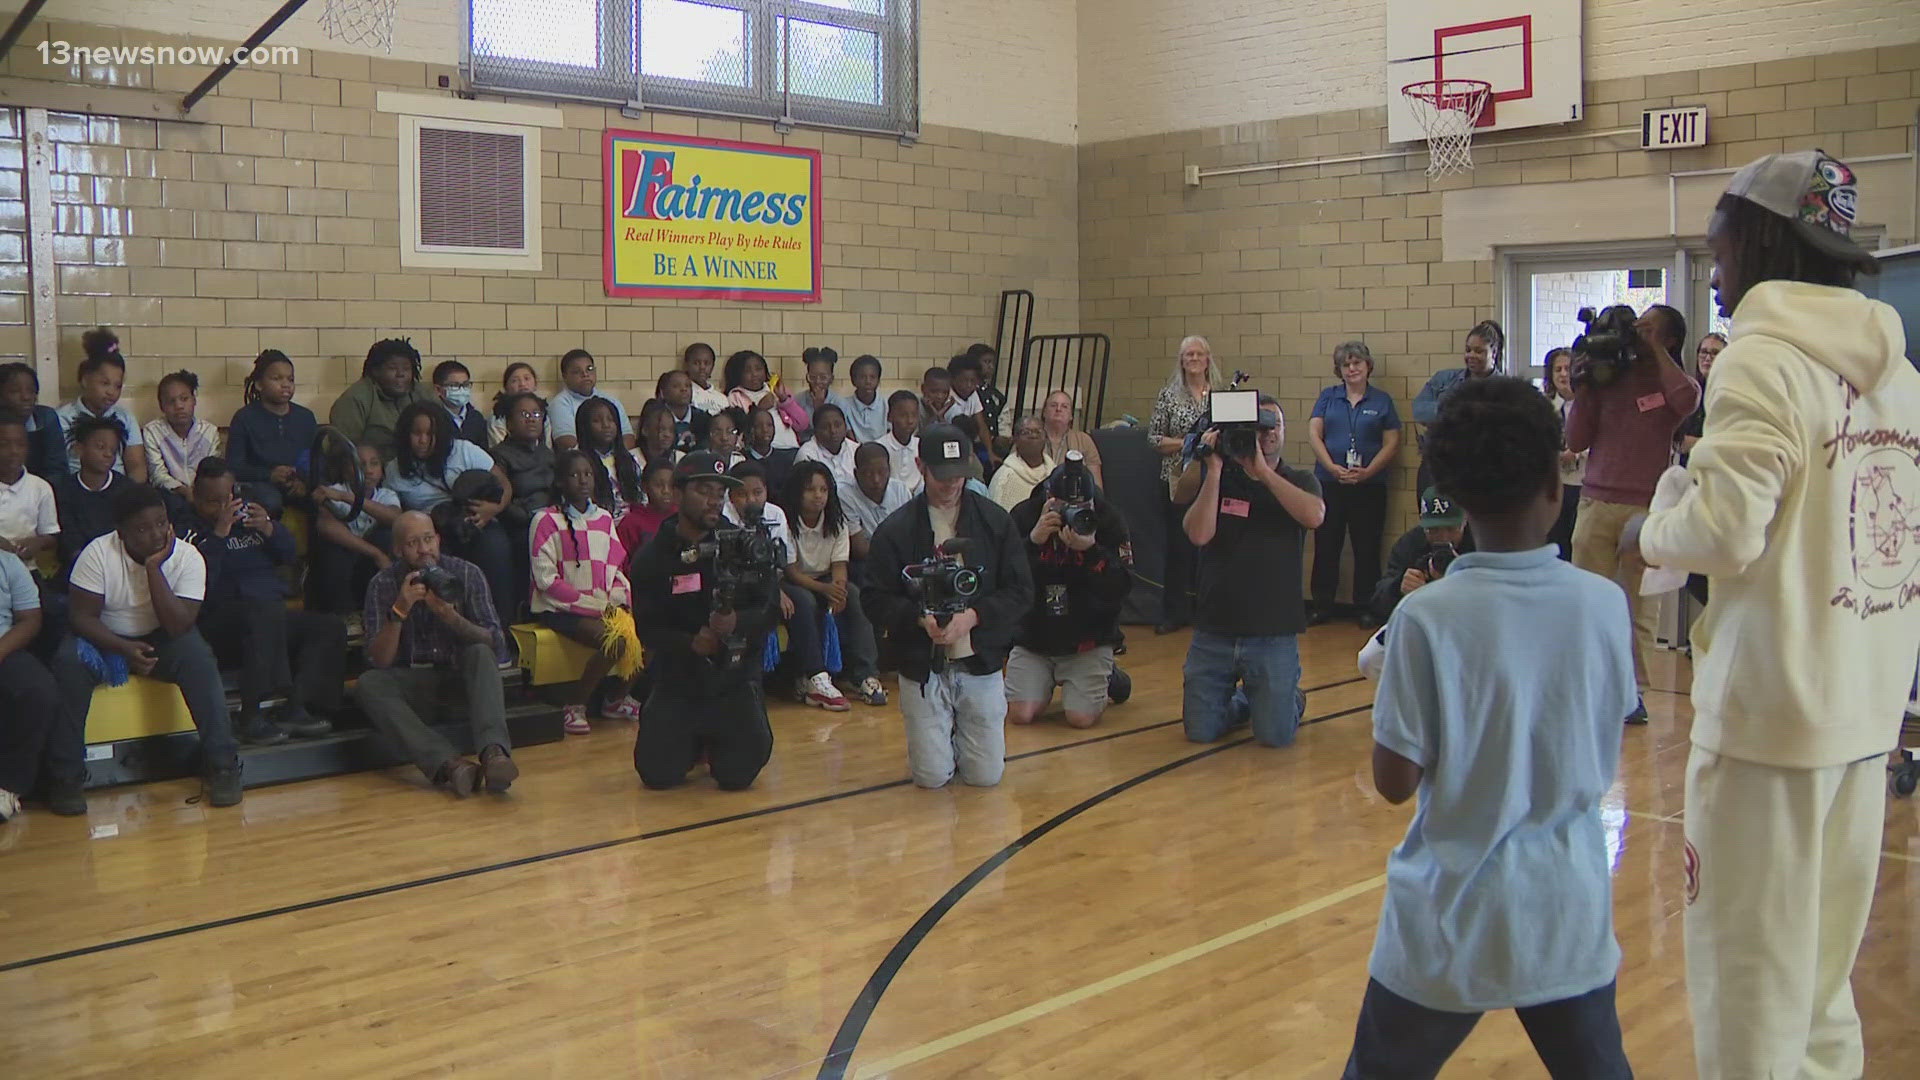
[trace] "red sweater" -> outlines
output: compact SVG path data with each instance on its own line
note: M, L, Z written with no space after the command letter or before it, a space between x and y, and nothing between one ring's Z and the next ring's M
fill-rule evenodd
M1674 433L1696 410L1701 396L1699 385L1673 361L1664 358L1634 364L1617 382L1603 389L1588 384L1579 389L1568 412L1566 440L1569 451L1590 451L1581 496L1604 502L1645 507L1650 504L1658 479L1672 459Z

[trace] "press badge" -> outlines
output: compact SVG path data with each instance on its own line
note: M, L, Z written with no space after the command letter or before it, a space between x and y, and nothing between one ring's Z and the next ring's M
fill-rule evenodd
M1228 497L1223 497L1220 504L1220 512L1229 515L1244 518L1250 517L1250 503L1246 500Z
M700 592L702 585L702 576L698 571L674 576L671 580L671 595L681 595Z

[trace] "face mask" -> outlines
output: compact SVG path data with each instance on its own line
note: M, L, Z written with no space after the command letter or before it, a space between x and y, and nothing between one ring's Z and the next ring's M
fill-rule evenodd
M451 406L458 408L465 408L470 404L472 393L471 386L454 386L443 388L445 401Z

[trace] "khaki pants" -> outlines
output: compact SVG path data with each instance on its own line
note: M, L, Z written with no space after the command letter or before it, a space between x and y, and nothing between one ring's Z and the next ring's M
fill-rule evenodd
M1688 903L1684 918L1688 991L1693 1015L1698 1075L1703 1080L1855 1080L1863 1075L1865 1051L1849 978L1864 935L1877 878L1885 810L1885 756L1819 769L1783 769L1727 758L1694 746L1687 765L1684 821ZM1896 1075L1909 1067L1886 1061L1873 1075Z
M1637 684L1642 693L1648 688L1646 653L1654 642L1659 606L1641 597L1639 592L1646 565L1638 555L1622 556L1619 552L1619 540L1627 522L1634 516L1646 512L1646 507L1605 502L1583 497L1579 502L1572 544L1572 561L1575 566L1615 581L1626 591L1632 632L1634 665Z

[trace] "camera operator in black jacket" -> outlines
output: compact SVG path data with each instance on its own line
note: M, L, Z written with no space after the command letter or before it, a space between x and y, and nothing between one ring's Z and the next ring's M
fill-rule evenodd
M909 762L915 784L927 788L942 788L957 772L964 783L983 787L997 784L1004 770L1007 699L1002 672L1017 628L1035 593L1022 537L1003 508L965 488L973 455L968 437L951 424L934 423L921 432L918 465L924 479L924 490L883 522L871 538L863 605L875 629L887 632L900 676L900 701L908 736ZM945 618L928 613L925 601L910 591L902 572L929 560L956 538L966 543L957 562L979 575L964 607ZM935 646L939 646L946 662L935 665Z
M1429 487L1420 500L1420 515L1417 525L1403 534L1390 551L1385 571L1377 583L1371 601L1370 626L1385 624L1401 598L1437 578L1454 557L1475 550L1471 534L1466 528L1465 513L1433 487Z
M1114 649L1120 642L1119 614L1132 585L1130 537L1124 519L1097 490L1078 451L1069 451L1066 460L1010 513L1015 529L1026 536L1025 547L1035 586L1034 604L1019 627L1006 672L1009 720L1019 725L1034 722L1051 701L1055 686L1063 687L1066 722L1077 729L1095 726L1108 702L1109 681L1114 671Z
M722 568L715 557L702 553L687 559L723 525L722 506L738 481L725 475L716 456L703 450L679 460L673 473L680 507L629 563L636 631L645 649L651 686L634 749L634 766L646 787L657 790L679 786L704 751L719 788L740 791L750 786L770 757L773 741L761 685L762 645L778 619L779 582L770 563L765 581L741 587L731 608L715 610L714 589Z

